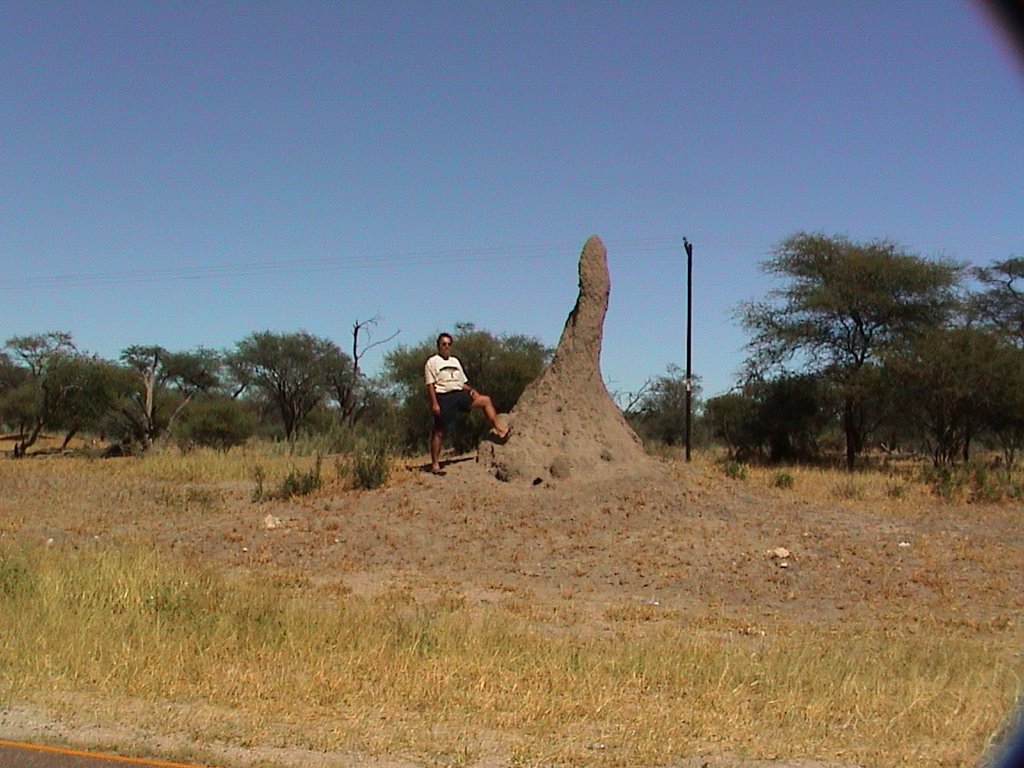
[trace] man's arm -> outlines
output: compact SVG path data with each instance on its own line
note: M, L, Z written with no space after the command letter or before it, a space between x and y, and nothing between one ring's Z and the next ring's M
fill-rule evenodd
M428 383L426 386L427 393L432 413L437 416L441 411L439 403L437 399L436 391L434 383Z
M431 411L434 415L440 414L440 406L438 400L435 386L436 382L436 374L431 365L432 358L429 358L424 367L424 380Z
M471 399L475 400L478 395L478 393L475 389L471 387L469 383L464 370L462 367L461 362L459 362L459 371L461 372L463 380L463 384L462 389L470 394Z

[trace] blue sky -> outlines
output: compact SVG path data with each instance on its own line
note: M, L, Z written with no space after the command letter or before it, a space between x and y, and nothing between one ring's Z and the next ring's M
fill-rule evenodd
M383 353L400 343L412 345L465 321L496 333L523 333L554 346L576 297L578 255L587 237L597 233L607 245L612 286L601 367L611 392L631 391L685 359L685 235L694 245L693 366L708 396L729 390L744 357L745 334L733 317L739 301L762 298L770 286L758 266L781 239L799 230L895 240L912 253L982 264L1024 253L1024 69L981 5L953 0L672 2L0 2L0 339L52 330L69 330L81 348L112 359L131 344L159 344L170 349L229 348L253 331L308 331L350 348L352 323L380 317L371 340L400 335L366 355L365 366L376 374Z

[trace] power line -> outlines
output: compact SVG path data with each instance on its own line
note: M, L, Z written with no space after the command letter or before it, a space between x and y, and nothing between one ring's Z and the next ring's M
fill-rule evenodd
M137 270L123 270L0 278L0 291L62 289L110 285L225 279L262 276L285 273L294 274L347 269L397 269L422 265L471 263L537 259L573 252L579 243L550 243L534 245L475 247L448 250L396 252L365 256L332 257L233 263L217 265L195 265ZM613 241L616 253L636 254L671 250L679 237L654 237Z

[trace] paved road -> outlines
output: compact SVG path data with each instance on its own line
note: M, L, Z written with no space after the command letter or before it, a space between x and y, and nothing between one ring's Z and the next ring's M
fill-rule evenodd
M204 767L166 761L121 757L72 749L41 746L0 740L0 767L5 768L124 768L128 765L141 766L149 766L153 768L202 768Z

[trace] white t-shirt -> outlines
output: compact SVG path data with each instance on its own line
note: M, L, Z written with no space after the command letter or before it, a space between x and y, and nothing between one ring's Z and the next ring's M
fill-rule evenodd
M461 390L468 381L460 362L456 357L450 356L446 359L439 354L435 354L427 360L425 366L424 377L426 385L434 384L436 394L441 394Z

